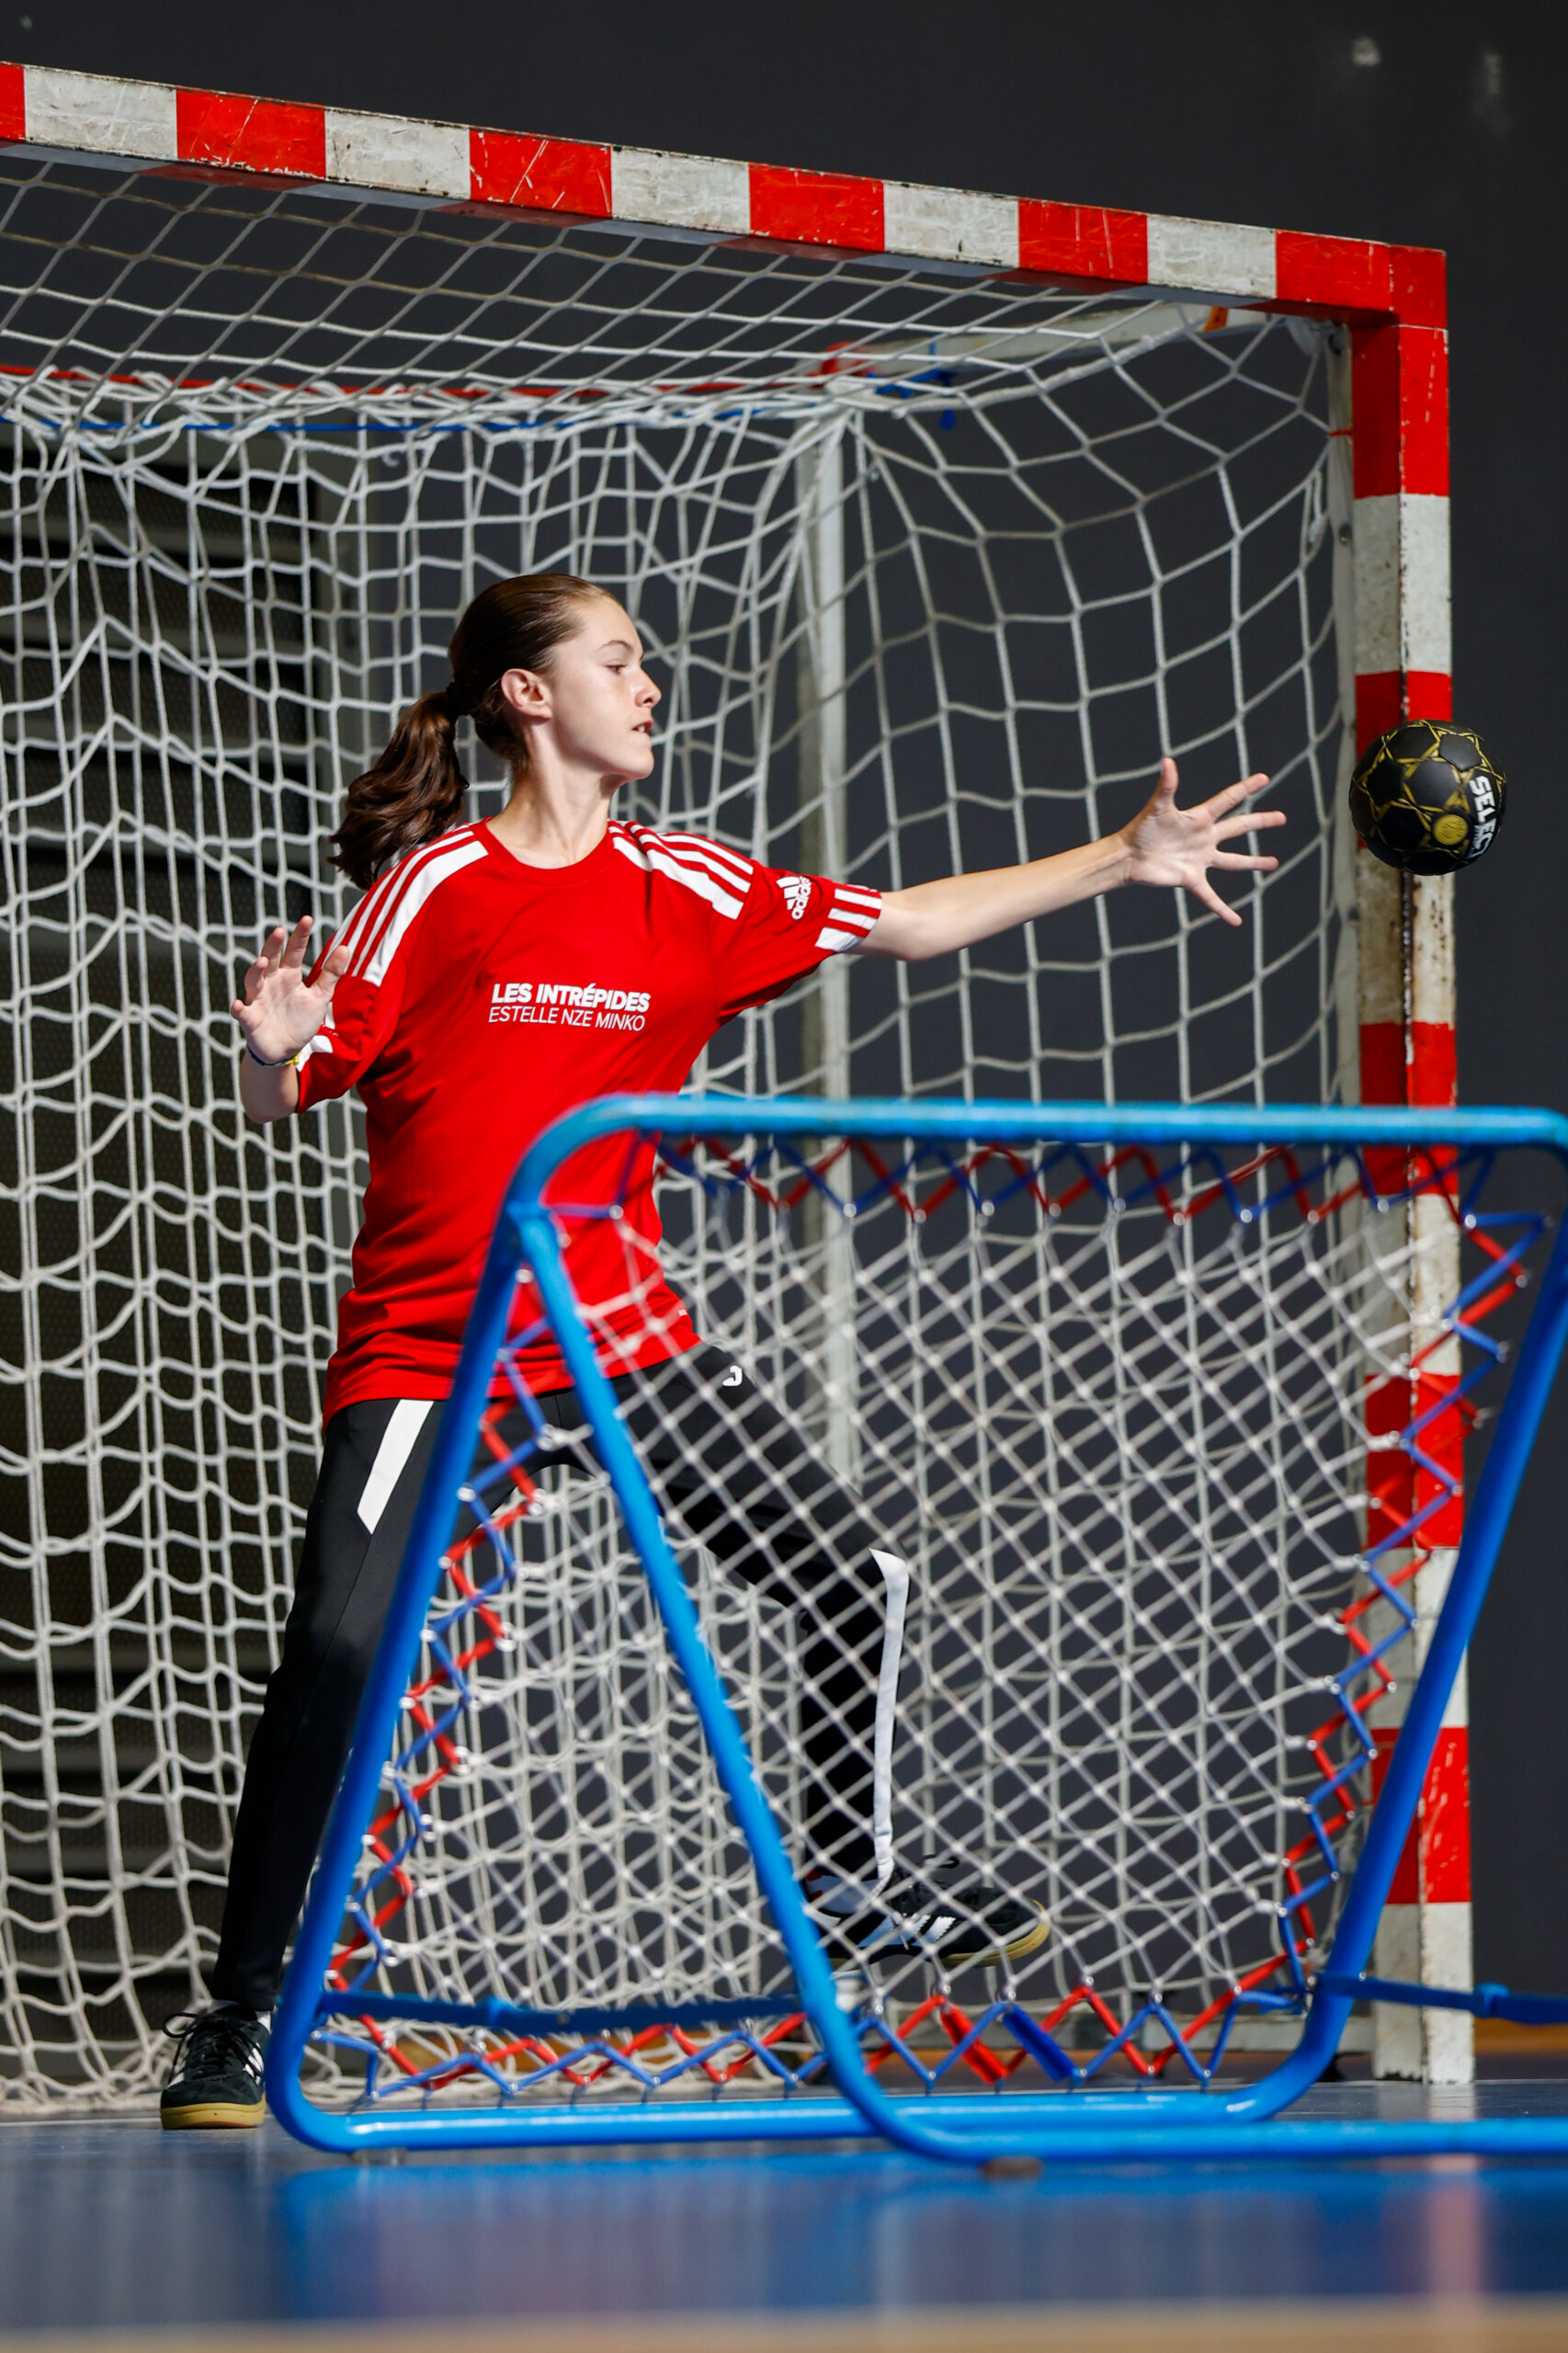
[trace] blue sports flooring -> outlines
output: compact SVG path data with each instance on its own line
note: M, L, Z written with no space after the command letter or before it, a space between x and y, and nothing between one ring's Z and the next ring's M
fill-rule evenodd
M65 2120L0 2126L0 2330L139 2331L154 2346L187 2330L216 2345L239 2326L313 2345L324 2324L356 2324L346 2342L396 2344L415 2324L435 2324L420 2345L539 2344L631 2346L625 2323L656 2323L650 2345L962 2345L1066 2344L1051 2319L1162 2309L1172 2322L1115 2342L1285 2343L1259 2326L1236 2337L1218 2325L1221 2309L1382 2311L1392 2324L1415 2302L1512 2314L1527 2330L1452 2338L1454 2345L1568 2344L1568 2164L1462 2160L1255 2168L1231 2164L1048 2170L1037 2180L995 2182L869 2147L797 2154L345 2162L307 2153L270 2123L254 2134L163 2134L151 2115L100 2121ZM1479 2113L1568 2109L1568 2081L1484 2082L1470 2096L1351 2084L1320 2087L1295 2113L1402 2112L1472 2097ZM1183 2310L1217 2317L1193 2339L1175 2325ZM1331 2322L1328 2341L1342 2348L1362 2338ZM479 2323L517 2325L515 2340L474 2329Z

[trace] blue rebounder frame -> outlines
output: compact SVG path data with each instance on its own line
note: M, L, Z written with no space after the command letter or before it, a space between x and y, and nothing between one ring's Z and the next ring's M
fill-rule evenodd
M298 2138L327 2151L881 2137L915 2153L961 2163L1042 2155L1071 2161L1480 2154L1568 2155L1568 2119L1527 2117L1432 2121L1292 2120L1281 2115L1334 2059L1354 1998L1418 1996L1420 1989L1377 1986L1363 1974L1456 1676L1475 1625L1568 1335L1568 1221L1559 1229L1466 1523L1460 1557L1371 1822L1327 1966L1314 1981L1301 2041L1263 2081L1223 2088L992 2094L937 2098L892 2094L866 2069L854 2025L839 2012L832 1976L650 1490L573 1298L547 1186L580 1145L612 1132L772 1139L898 1137L921 1145L1275 1147L1545 1152L1568 1171L1568 1120L1541 1111L1272 1108L743 1098L676 1096L603 1097L560 1120L535 1142L508 1190L478 1292L271 2038L267 2084L273 2110ZM437 1588L520 1267L532 1270L698 1715L838 2093L693 2102L436 2109L322 2108L306 2096L301 2074L312 2035L347 2005L326 1977L430 1602ZM647 2022L628 2017L544 2015L494 2001L472 2006L355 1995L349 2006L501 2030L605 2029ZM1563 2010L1483 1987L1464 2006L1503 2015Z

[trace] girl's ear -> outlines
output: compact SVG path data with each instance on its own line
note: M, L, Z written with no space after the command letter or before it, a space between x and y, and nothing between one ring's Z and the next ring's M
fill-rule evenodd
M539 673L518 668L505 671L498 683L500 696L504 704L519 717L528 720L538 720L550 715L551 706L549 689L545 680Z

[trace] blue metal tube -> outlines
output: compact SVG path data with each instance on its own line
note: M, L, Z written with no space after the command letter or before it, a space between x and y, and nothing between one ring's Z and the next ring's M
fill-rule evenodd
M1541 1112L992 1103L780 1100L679 1096L605 1097L566 1116L535 1142L510 1188L476 1302L300 1938L269 2052L268 2093L287 2127L317 2146L661 2142L879 2133L916 2153L963 2160L1070 2149L1075 2163L1138 2156L1568 2152L1568 2120L1474 2120L1440 2125L1260 2122L1317 2076L1336 2046L1347 1998L1318 2000L1296 2053L1263 2084L1223 2098L1183 2093L925 2100L892 2098L865 2071L855 2032L837 2008L830 1972L710 1656L649 1487L574 1306L544 1187L577 1147L606 1133L898 1136L931 1141L1539 1147L1568 1165L1568 1121ZM668 2109L500 2109L462 2114L328 2114L303 2098L298 2073L429 1601L506 1322L520 1251L526 1252L568 1368L582 1397L669 1637L831 2067L853 2102L796 2097ZM1413 1813L1451 1682L1471 1630L1568 1331L1568 1233L1560 1238L1471 1517L1466 1540L1335 1943L1335 1968L1359 1969Z
M1103 2122L1081 2112L1100 2108L1098 2095L1045 2094L945 2099L943 2108L983 2109L945 2157L974 2165L995 2153L996 2136L986 2131L991 2111L1003 2101L1019 2108L1025 2131L1007 2138L1058 2167L1197 2161L1208 2164L1414 2158L1462 2154L1513 2157L1568 2157L1568 2119L1528 2117L1426 2121L1290 2120L1222 2125L1200 2123ZM509 2109L382 2114L363 2118L309 2109L310 2129L298 2136L334 2154L382 2148L469 2149L676 2146L697 2143L791 2143L882 2138L848 2101L836 2099L784 2097L598 2109L565 2106L527 2114ZM919 2121L915 2112L931 2102L916 2097L891 2102L896 2125ZM1191 2109L1215 2114L1215 2105L1199 2093L1172 2094ZM905 2131L891 2136L909 2147Z
M1326 1970L1319 1973L1318 1986L1329 1993L1410 2006L1444 2007L1466 2011L1480 2018L1499 2018L1525 2024L1568 2024L1568 1997L1519 1995L1497 1984L1483 1984L1470 1989L1450 1989L1364 1975L1344 1975Z
M539 1204L549 1177L581 1144L608 1133L636 1131L683 1135L900 1136L952 1142L1207 1142L1242 1145L1306 1143L1384 1146L1538 1147L1568 1161L1568 1118L1536 1109L1416 1109L1378 1107L1353 1108L1144 1105L947 1100L915 1103L897 1097L828 1102L810 1097L765 1098L671 1094L603 1097L565 1115L540 1135L524 1158L507 1198L518 1216Z

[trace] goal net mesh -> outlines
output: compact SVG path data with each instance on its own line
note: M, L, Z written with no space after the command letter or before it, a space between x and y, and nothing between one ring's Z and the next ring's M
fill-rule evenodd
M1349 865L1331 815L1344 733L1329 391L1334 339L1301 324L1154 299L1073 298L1023 278L47 159L0 155L0 756L6 892L0 1196L0 2088L13 2100L135 2097L158 2079L161 2018L192 2001L212 1952L242 1759L280 1631L319 1441L319 1392L365 1174L358 1114L335 1105L290 1133L246 1134L236 1104L231 995L264 927L309 911L330 928L352 901L324 852L343 792L408 700L440 679L453 617L487 580L546 565L586 573L628 601L662 687L660 765L629 813L706 834L767 860L889 887L1067 847L1125 820L1169 750L1191 795L1263 767L1291 820L1279 872L1235 896L1235 932L1171 893L1126 893L924 968L837 960L819 980L722 1032L699 1075L721 1089L1137 1099L1333 1099L1354 1046L1340 948ZM1026 1249L1014 1297L971 1234L941 1261L929 1313L983 1290L1006 1326L970 1313L964 1455L977 1496L1012 1473L1008 1377L1042 1274ZM787 1285L760 1235L710 1257L691 1233L696 1315L788 1388ZM1108 1834L1098 1894L1104 1950L1177 1974ZM1363 1476L1349 1438L1324 1452L1316 1509L1338 1559ZM1017 1541L996 1534L966 1627L1007 1619ZM584 1498L606 1532L592 1589L632 1628L646 1605L616 1572L606 1503ZM1065 1544L1075 1506L1032 1465L1031 1507ZM1176 1358L1171 1414L1203 1427L1191 1358ZM1107 1324L1103 1378L1134 1394L1136 1359ZM1266 1387L1273 1445L1289 1445L1290 1375ZM833 1459L880 1445L871 1426L824 1433ZM1194 1984L1220 1949L1189 1922ZM1256 1556L1283 1574L1278 1512ZM632 1771L606 1726L608 1781ZM1244 1806L1234 1839L1269 1843ZM472 807L499 805L481 764Z

